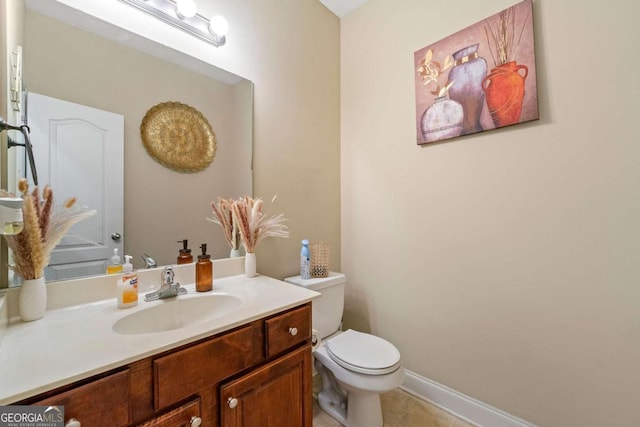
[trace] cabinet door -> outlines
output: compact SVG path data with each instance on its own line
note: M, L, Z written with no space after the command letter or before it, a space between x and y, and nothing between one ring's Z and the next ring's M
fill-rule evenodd
M311 345L306 345L253 371L246 375L223 386L220 393L221 427L312 427Z

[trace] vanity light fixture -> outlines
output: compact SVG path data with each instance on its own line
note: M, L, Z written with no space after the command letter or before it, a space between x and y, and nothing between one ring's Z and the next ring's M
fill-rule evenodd
M22 83L23 62L22 59L22 46L17 46L15 51L12 52L12 56L10 78L10 100L13 111L21 112Z
M176 14L179 18L183 20L187 18L193 18L197 13L197 6L194 0L176 0Z
M220 15L213 16L210 20L197 13L197 8L195 0L119 0L145 12L204 41L219 47L225 44L228 27L227 21Z

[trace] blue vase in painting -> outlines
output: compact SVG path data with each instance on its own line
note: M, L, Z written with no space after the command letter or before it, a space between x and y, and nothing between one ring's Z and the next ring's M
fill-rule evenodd
M480 123L480 118L485 101L485 94L482 86L483 82L487 75L487 65L486 60L477 54L479 44L475 44L459 50L453 54L454 65L450 71L447 79L454 82L449 91L449 98L456 101L462 105L464 113L464 118L461 135L479 132L484 130Z

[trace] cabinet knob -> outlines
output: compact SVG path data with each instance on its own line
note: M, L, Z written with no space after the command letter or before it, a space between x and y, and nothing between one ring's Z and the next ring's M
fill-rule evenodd
M295 336L297 335L298 331L296 327L290 327L289 330L290 335Z
M65 427L81 427L81 423L77 420L73 418L72 418L68 420L68 421L65 425Z
M229 407L229 408L233 409L234 408L238 405L238 399L236 398L230 398L232 397L228 398L227 403Z
M192 417L190 420L190 426L193 427L198 427L201 425L202 421L201 417L193 416Z

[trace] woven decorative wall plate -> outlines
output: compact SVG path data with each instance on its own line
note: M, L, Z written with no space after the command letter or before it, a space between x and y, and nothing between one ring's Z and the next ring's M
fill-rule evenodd
M181 172L196 172L204 169L213 161L216 150L215 134L207 120L199 111L188 105L177 102L166 102L156 105L148 110L142 121L140 129L143 144L150 156L163 165L173 170Z

